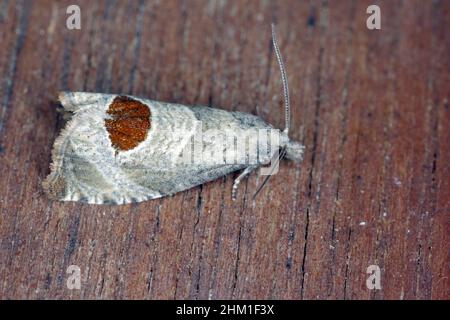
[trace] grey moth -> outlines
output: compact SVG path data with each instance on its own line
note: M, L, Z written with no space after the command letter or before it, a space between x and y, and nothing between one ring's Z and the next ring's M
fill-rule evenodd
M58 96L64 113L70 118L53 145L50 175L43 181L43 187L49 198L64 201L78 201L96 204L125 204L139 202L171 195L211 181L235 171L244 170L234 181L232 195L234 200L240 181L259 166L278 165L278 160L285 156L297 162L302 159L303 147L300 143L290 140L288 134L290 124L289 93L286 74L276 39L274 26L272 24L272 38L283 81L286 116L286 126L284 130L276 129L255 115L239 112L232 112L204 106L192 106L154 101L128 95L76 92L63 92ZM270 176L270 171L264 182L258 190L262 187Z

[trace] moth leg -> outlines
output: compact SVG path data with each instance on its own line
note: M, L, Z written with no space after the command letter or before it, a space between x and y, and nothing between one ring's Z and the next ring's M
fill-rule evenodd
M243 178L248 175L258 167L259 166L253 165L246 167L242 173L234 180L234 183L232 189L232 200L235 201L236 199L237 190L240 183Z

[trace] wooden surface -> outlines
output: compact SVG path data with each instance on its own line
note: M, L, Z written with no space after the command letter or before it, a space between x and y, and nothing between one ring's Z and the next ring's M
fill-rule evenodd
M441 1L173 1L24 1L0 0L0 132L1 136L0 173L0 298L208 299L229 298L322 299L447 299L449 294L450 132L449 100L450 66L450 1ZM250 199L262 178L255 173L241 184L237 202L231 202L231 185L237 173L169 198L124 206L102 206L48 201L40 184L49 171L50 150L64 120L55 111L54 101L59 90L133 94L182 104L207 104L256 114L277 126L283 126L280 77L270 44L270 21L278 22L278 34L290 81L293 113L291 136L306 145L305 159L299 166L286 161L254 203ZM74 2L81 6L82 30L67 30L65 8ZM381 7L382 29L374 32L366 28L366 6L375 3ZM381 267L381 290L368 290L366 269L370 264ZM66 269L70 265L81 267L81 290L68 290Z

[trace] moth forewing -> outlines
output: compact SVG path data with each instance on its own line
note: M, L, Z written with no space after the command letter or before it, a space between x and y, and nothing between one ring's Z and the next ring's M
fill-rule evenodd
M62 105L75 113L61 134L54 146L52 171L43 185L49 195L59 200L82 201L93 203L115 203L122 204L147 200L176 193L218 178L229 173L252 165L266 163L269 155L261 157L260 146L245 149L237 148L236 140L244 140L246 146L259 130L274 130L271 126L255 116L238 112L228 112L223 110L201 106L188 107L183 105L159 102L130 96L108 95L85 93L65 93L60 96ZM140 103L149 109L148 116L150 123L144 135L139 132L141 121L136 122L139 117L137 110ZM185 161L185 150L192 150L190 143L197 136L202 136L200 154L194 153L194 161ZM115 113L111 115L111 106L115 106ZM117 100L122 103L117 107ZM250 159L256 163L249 163Z

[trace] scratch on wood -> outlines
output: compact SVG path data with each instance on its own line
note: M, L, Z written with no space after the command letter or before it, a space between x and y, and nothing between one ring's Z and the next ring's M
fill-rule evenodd
M16 6L17 10L20 10L20 15L19 22L16 29L17 38L15 46L12 46L12 49L10 57L9 67L6 75L4 80L6 83L6 93L3 98L1 109L0 118L0 139L3 139L3 134L5 118L8 110L13 93L16 76L17 68L18 61L22 51L25 41L26 31L28 27L29 13L31 9L31 3L27 1L20 1Z

